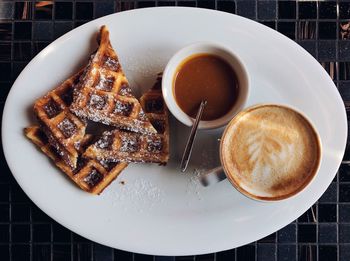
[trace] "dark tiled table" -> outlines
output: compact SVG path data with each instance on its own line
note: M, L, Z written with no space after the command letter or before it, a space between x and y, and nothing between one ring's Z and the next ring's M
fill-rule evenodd
M350 109L350 2L342 1L328 1L324 2L308 1L239 1L222 0L212 1L168 1L164 0L154 1L66 1L0 1L0 94L1 112L8 92L14 80L32 57L60 35L92 19L112 13L130 9L154 6L190 6L216 9L241 15L260 22L275 29L296 41L314 56L329 73L337 86L345 102L347 109ZM25 195L14 180L6 164L1 151L0 170L0 260L26 261L55 260L93 260L97 261L124 260L235 260L289 261L300 260L350 261L350 165L343 163L336 177L320 200L298 219L279 231L265 238L251 244L224 252L194 257L156 257L130 253L105 247L85 239L69 231L52 220L36 207ZM350 161L350 151L348 147L343 161Z

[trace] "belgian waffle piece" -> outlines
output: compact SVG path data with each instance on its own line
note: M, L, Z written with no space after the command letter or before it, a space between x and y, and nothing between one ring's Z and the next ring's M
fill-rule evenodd
M93 138L92 135L86 134L81 141L81 145L79 149L79 155L77 163L77 167L73 169L69 166L66 163L59 154L54 146L50 144L46 135L38 126L32 126L25 129L25 135L44 152L47 156L53 160L57 167L61 169L65 173L82 189L93 194L99 194L121 173L123 169L127 167L127 163L119 162L100 161L96 160L82 158L81 155L82 151L90 144Z
M87 148L84 154L85 157L96 159L113 161L118 160L128 162L150 162L165 165L169 158L169 131L168 112L163 100L160 85L160 80L159 78L157 84L150 90L143 95L140 100L147 115L159 133L155 134L142 134L117 130L109 131L103 133L101 138L95 143Z
M80 119L70 112L69 107L73 99L73 86L77 83L82 72L82 71L71 77L56 88L37 100L34 105L34 110L43 131L44 131L50 142L55 148L67 165L73 168L77 167L78 151L80 143L85 134L86 124L84 120Z
M74 100L70 107L71 111L79 117L83 117L96 122L100 122L109 125L115 126L122 129L145 134L156 133L156 131L143 111L139 102L132 93L127 79L123 71L118 58L110 43L109 32L105 25L100 28L99 43L99 47L95 54L90 59L88 66L81 77L78 85L74 92Z
M166 164L169 157L166 152L168 149L165 145L162 135L154 134L143 134L118 130L117 129L112 131L107 131L103 133L101 138L95 143L87 148L87 149L83 155L86 157L99 160L132 162L149 162L162 164Z
M164 158L166 158L166 162L169 158L169 125L168 110L164 101L161 88L161 81L162 79L161 74L159 74L156 82L153 87L146 92L141 96L140 101L142 107L144 111L151 123L157 131L158 135L162 138L163 145L162 143L163 148L162 152L164 153Z

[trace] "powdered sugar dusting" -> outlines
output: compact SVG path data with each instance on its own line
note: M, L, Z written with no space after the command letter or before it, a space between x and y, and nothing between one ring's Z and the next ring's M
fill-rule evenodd
M125 134L120 136L121 140L121 144L120 151L123 152L135 152L139 150L140 148L140 143L138 135L128 135L126 132Z
M169 159L167 150L168 146L163 135L155 134L145 135L133 132L128 132L116 130L110 131L104 132L99 140L91 146L85 151L85 156L93 158L97 158L102 160L106 159L110 161L114 161L118 160L128 162L152 162L161 164L165 164Z
M113 207L118 207L125 211L135 211L138 213L151 213L151 210L156 206L164 203L164 198L165 192L160 188L147 179L138 178L132 181L125 182L125 180L123 184L118 184L117 189L109 190L105 191L101 196L111 202Z
M146 121L148 119L146 115L142 109L141 108L138 116L138 118L142 121Z
M151 152L155 153L157 152L161 152L161 151L163 147L163 139L162 141L161 137L153 135L148 135L150 136L146 136L147 148L148 151Z
M200 171L196 169L192 173L188 175L188 180L186 188L186 194L187 194L189 199L187 202L187 203L189 206L196 203L195 202L202 201L202 192L203 188L200 182L201 171Z
M216 142L207 148L200 151L196 151L200 157L197 157L201 160L192 171L192 173L188 173L188 180L186 188L186 192L189 197L187 204L190 206L197 203L202 200L203 196L205 192L205 189L201 183L201 177L206 171L220 165L217 158L212 156L215 155Z
M127 83L123 83L120 88L119 93L119 95L123 96L132 97L133 95L132 96L132 91L128 84Z
M104 96L102 97L98 95L94 94L92 94L90 100L90 106L93 107L98 110L102 110L106 105L107 101L107 97Z
M114 81L115 81L114 77L104 77L106 76L102 73L100 73L99 81L95 88L99 90L111 91L113 87Z
M77 126L70 120L66 118L64 118L57 126L61 131L63 135L67 138L69 138L74 134L75 134L77 130Z
M113 142L113 136L112 132L105 132L103 135L96 143L97 148L104 149L109 149Z
M80 108L72 106L71 110L77 117L82 118L87 118L92 121L102 123L106 125L111 125L121 129L130 131L135 132L147 134L151 134L156 132L150 123L137 119L132 119L128 117L120 115L115 114L107 113L103 110L95 110L91 107L85 108ZM116 118L117 119L121 122L117 122Z
M113 58L109 56L104 56L102 59L104 63L103 62L103 67L107 68L108 69L113 71L117 71L120 67L119 61L118 60Z
M115 106L114 113L124 116L129 116L131 113L133 108L133 104L128 102L124 102L119 100L116 100Z

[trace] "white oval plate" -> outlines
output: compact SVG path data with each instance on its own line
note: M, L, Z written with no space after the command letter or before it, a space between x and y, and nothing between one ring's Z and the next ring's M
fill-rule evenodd
M46 213L64 226L85 237L105 245L130 251L158 255L185 255L200 254L233 248L259 239L283 227L303 213L321 196L333 179L341 162L347 138L347 120L342 100L332 81L320 65L301 47L277 32L250 20L238 16L210 10L185 8L151 8L113 14L90 22L68 33L51 44L32 60L15 82L7 99L3 115L2 140L6 159L14 176L27 195ZM93 196L80 190L23 136L23 128L33 123L32 106L34 100L53 88L86 62L90 53L96 48L95 39L99 26L107 24L110 31L112 44L118 53L127 75L135 91L139 94L153 84L157 73L163 70L169 58L183 46L199 41L209 41L223 45L240 55L251 77L251 94L247 106L261 102L282 103L293 106L302 111L312 120L319 132L323 147L323 158L318 175L307 189L297 196L288 200L274 203L262 203L248 199L232 188L228 180L207 188L199 186L197 171L217 165L218 159L218 139L222 130L201 132L197 139L191 166L185 175L179 172L179 159L189 130L175 121L171 121L172 161L166 166L132 164L99 196ZM125 185L119 184L123 180Z

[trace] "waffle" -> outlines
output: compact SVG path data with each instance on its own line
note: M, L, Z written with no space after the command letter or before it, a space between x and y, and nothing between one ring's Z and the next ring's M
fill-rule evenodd
M73 96L73 87L78 81L83 71L80 72L72 76L56 88L37 100L34 105L34 111L43 130L51 143L56 149L63 159L70 167L75 168L77 163L79 146L81 141L85 134L86 122L80 119L70 112L69 107L72 102Z
M118 130L107 131L103 133L101 138L95 143L87 148L83 156L94 159L107 160L113 161L118 160L128 162L147 162L158 163L163 165L166 164L169 158L169 130L168 113L163 100L160 85L160 78L153 88L143 95L140 100L147 115L159 133L155 134L143 134Z
M91 57L87 67L80 79L80 82L74 92L74 100L70 107L71 111L76 115L96 122L100 122L109 125L115 126L121 129L147 134L156 132L152 125L143 111L139 102L132 93L127 79L123 71L118 58L110 43L109 36L109 32L105 26L102 26L100 32L100 44L98 49L95 54Z
M140 101L142 107L146 115L155 129L157 130L158 135L162 137L163 145L163 152L166 156L166 162L169 157L169 125L168 110L164 101L161 88L161 81L162 79L161 74L158 74L157 80L153 87L146 92L141 96Z
M65 173L82 189L93 194L99 194L121 173L123 169L127 167L127 163L119 162L113 162L92 160L82 158L81 155L82 151L91 143L93 136L88 134L83 137L79 150L79 157L77 162L77 166L74 170L69 166L65 162L58 153L55 147L50 144L46 135L38 126L32 126L25 129L25 135L45 153L56 165L59 168Z
M168 154L164 151L168 149L165 147L162 135L154 134L143 134L118 130L117 129L112 131L107 131L103 133L101 138L95 143L87 148L84 154L84 157L101 160L131 162L148 162L153 163L166 164L168 160Z

